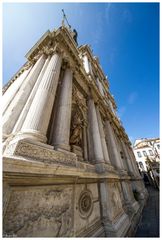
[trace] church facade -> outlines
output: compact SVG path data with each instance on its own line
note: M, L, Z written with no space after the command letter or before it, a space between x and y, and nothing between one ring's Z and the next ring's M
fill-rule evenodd
M27 61L3 89L3 187L3 236L18 237L119 237L132 236L135 231L148 195L141 177L139 173L129 139L123 127L116 114L116 104L109 90L109 83L100 66L98 58L94 56L89 46L85 45L78 47L73 37L73 32L64 25L52 32L47 31L26 55Z

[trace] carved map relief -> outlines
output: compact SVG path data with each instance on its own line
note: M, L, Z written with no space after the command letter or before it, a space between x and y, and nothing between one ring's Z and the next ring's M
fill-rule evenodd
M113 182L115 183L111 183L108 185L110 189L110 194L111 194L110 196L112 208L111 207L112 214L112 218L114 219L119 215L120 215L121 212L123 212L122 205L122 200L121 196L120 189L117 182Z
M29 237L68 237L72 235L73 225L73 214L72 187L68 186L64 187L51 187L40 187L39 188L33 187L22 190L15 189L10 199L10 202L6 213L4 217L4 236Z

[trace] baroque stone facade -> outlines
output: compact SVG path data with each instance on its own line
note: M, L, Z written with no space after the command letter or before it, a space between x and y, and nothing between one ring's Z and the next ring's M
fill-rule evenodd
M134 233L147 197L147 192L137 168L129 139L116 114L116 104L109 90L109 83L102 70L98 59L94 56L88 45L78 47L73 38L73 32L66 26L62 26L53 32L47 31L26 55L28 61L14 76L3 89L4 104L3 109L3 174L4 178L3 205L3 230L4 236L17 237L119 237L130 236Z

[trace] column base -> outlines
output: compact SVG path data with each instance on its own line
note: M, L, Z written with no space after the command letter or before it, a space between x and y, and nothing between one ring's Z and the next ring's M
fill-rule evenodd
M103 221L106 237L124 237L130 226L130 223L128 215L124 212L117 218L115 222L112 222L108 220L106 222L105 220Z
M38 131L32 129L28 129L30 130L21 131L17 133L16 134L14 138L15 139L17 140L30 139L35 141L38 142L46 143L47 141L47 137Z
M106 171L105 164L103 163L97 163L95 164L96 172L99 173L105 173Z
M112 164L108 162L104 163L106 164L106 168L107 168L112 171L114 172L115 170L115 168L111 165Z
M70 152L71 149L69 145L65 144L54 144L54 149L58 151L64 152L68 152L66 151Z

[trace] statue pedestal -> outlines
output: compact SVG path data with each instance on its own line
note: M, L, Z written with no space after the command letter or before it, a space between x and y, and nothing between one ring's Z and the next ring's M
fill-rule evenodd
M79 160L82 161L83 161L83 151L81 147L75 145L71 145L71 151L76 154Z

